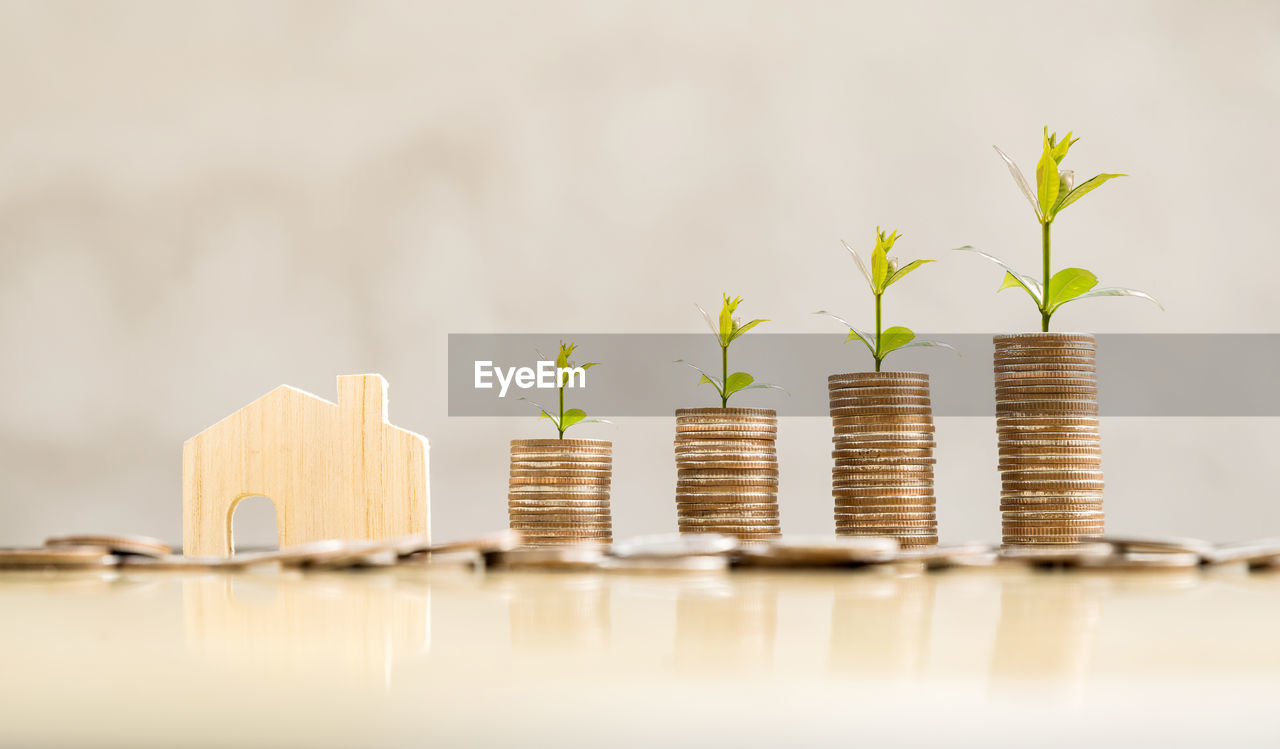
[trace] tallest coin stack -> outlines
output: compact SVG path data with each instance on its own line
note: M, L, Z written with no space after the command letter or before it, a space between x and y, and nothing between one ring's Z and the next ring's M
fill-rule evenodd
M995 372L999 461L1002 483L1001 506L1004 544L1009 547L1075 544L1104 532L1103 481L1097 399L1096 344L1092 335L1064 333L1010 334L995 337Z

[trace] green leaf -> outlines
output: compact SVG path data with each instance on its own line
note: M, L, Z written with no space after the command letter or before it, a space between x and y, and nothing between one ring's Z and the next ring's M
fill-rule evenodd
M1043 294L1040 282L1028 276L1018 273L1002 261L992 255L971 246L967 245L954 249L958 251L971 252L991 261L998 265L1006 271L1006 276L1000 289L1008 287L1010 276L1019 285L1023 287L1039 308Z
M840 242L853 258L862 274L868 283L870 288L874 293L875 287L871 275L866 265L858 253L843 240Z
M939 341L928 339L916 338L899 348L924 347L939 347L949 349L955 352L959 355L959 351L949 344Z
M582 421L587 415L582 409L573 408L565 411L561 425L561 429L566 429Z
M1119 287L1105 287L1101 288L1096 288L1059 303L1061 304L1086 298L1109 297L1119 297L1123 296L1134 297L1144 299L1157 305L1161 310L1165 309L1161 303L1155 298L1145 292L1134 289Z
M867 348L870 353L875 356L875 349L869 333L864 333L855 329L850 328L847 336L845 342L857 339L861 341Z
M1050 280L1046 297L1046 309L1050 312L1054 311L1060 305L1085 293L1097 285L1098 281L1095 275L1090 271L1079 268L1066 268L1055 273Z
M576 344L571 342L567 344L563 341L560 341L559 350L556 360L556 364L557 368L566 368L570 366L569 362L569 358L576 347Z
M750 374L743 372L736 372L729 375L725 383L724 394L730 395L749 386L754 382L754 378Z
M1056 211L1059 212L1076 201L1084 195L1100 186L1111 179L1120 177L1129 176L1125 174L1118 174L1104 173L1096 176L1074 187L1062 200Z
M733 300L726 294L723 303L719 318L718 336L722 346L727 346L734 327L732 315L741 299Z
M871 264L873 284L873 291L878 293L884 290L889 271L888 261L886 252L882 246L878 246L872 251Z
M915 333L906 327L898 326L893 326L883 331L879 338L879 355L882 357L890 352L906 345L912 341L915 337Z
M749 330L759 324L770 321L766 319L755 319L743 325L735 327L729 339L731 342L742 335Z
M1075 143L1079 139L1072 139L1072 131L1068 131L1066 137L1060 142L1056 140L1056 132L1049 136L1049 141L1052 147L1052 155L1056 163L1060 163L1066 156L1070 146ZM1045 129L1047 134L1047 125Z
M588 362L581 365L580 366L584 371L592 367L600 364L600 362Z
M715 389L723 398L723 389L722 384L719 378L706 372L692 363L679 359L674 363L683 363L701 374L698 385L706 383L712 384Z
M1021 171L1009 156L1008 156L999 148L993 145L993 147L1007 165L1017 185L1031 205L1038 219L1042 216L1035 194Z
M758 389L772 389L779 390L786 393L790 396L790 393L784 388L778 385L766 383L753 383L741 389L743 390Z
M1042 155L1037 165L1036 174L1039 204L1042 222L1050 222L1053 217L1053 209L1057 202L1060 184L1060 177L1053 154L1053 149L1046 134Z
M716 323L708 312L703 308L699 304L695 303L695 307L700 311L708 325L710 330L717 339L719 338L719 331Z
M899 268L889 277L885 285L887 287L895 283L910 272L927 263L936 261L931 259L927 260L913 260L906 265Z
M812 313L827 316L839 322L850 330L845 342L856 339L860 340L874 356L875 352L871 334L859 330L842 317L823 310Z

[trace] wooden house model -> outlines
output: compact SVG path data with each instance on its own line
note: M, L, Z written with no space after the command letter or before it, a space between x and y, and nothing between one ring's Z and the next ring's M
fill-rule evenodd
M246 497L265 496L274 504L280 548L326 539L381 539L429 532L427 440L422 436L388 424L386 417L386 381L378 374L339 376L337 404L284 384L186 441L183 452L184 554L228 556L234 551L230 520L237 503Z

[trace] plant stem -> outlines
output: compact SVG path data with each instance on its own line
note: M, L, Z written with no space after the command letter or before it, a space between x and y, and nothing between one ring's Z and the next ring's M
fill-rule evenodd
M727 382L728 372L727 357L728 345L722 346L722 379L721 384L722 408L727 408L727 402L728 398L727 389Z
M562 376L558 385L559 397L559 418L557 426L559 434L558 438L562 440L565 431L564 422L564 379Z
M881 348L882 306L882 293L875 293L875 312L876 324L875 333L875 351L873 355L875 359L875 371L880 373L883 357L880 352Z
M1049 292L1049 284L1051 277L1050 254L1050 233L1051 221L1042 223L1042 250L1043 286L1041 303L1042 325L1042 332L1048 332L1051 313L1047 308Z

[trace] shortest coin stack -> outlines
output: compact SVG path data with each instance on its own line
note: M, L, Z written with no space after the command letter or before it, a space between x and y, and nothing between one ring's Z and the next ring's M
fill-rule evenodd
M895 538L904 549L933 545L938 541L934 488L934 428L928 374L910 372L865 372L831 375L828 384L834 438L832 481L837 534L847 536L886 536Z
M763 541L778 537L780 530L777 495L779 477L776 451L777 417L773 409L731 408L677 409L675 453L678 474L676 492L679 529L682 533L719 533L734 536L743 541Z
M604 440L578 439L531 439L511 441L510 475L508 496L510 527L521 534L527 546L551 546L592 542L606 544L612 541L610 506L610 491L612 464L612 442Z

